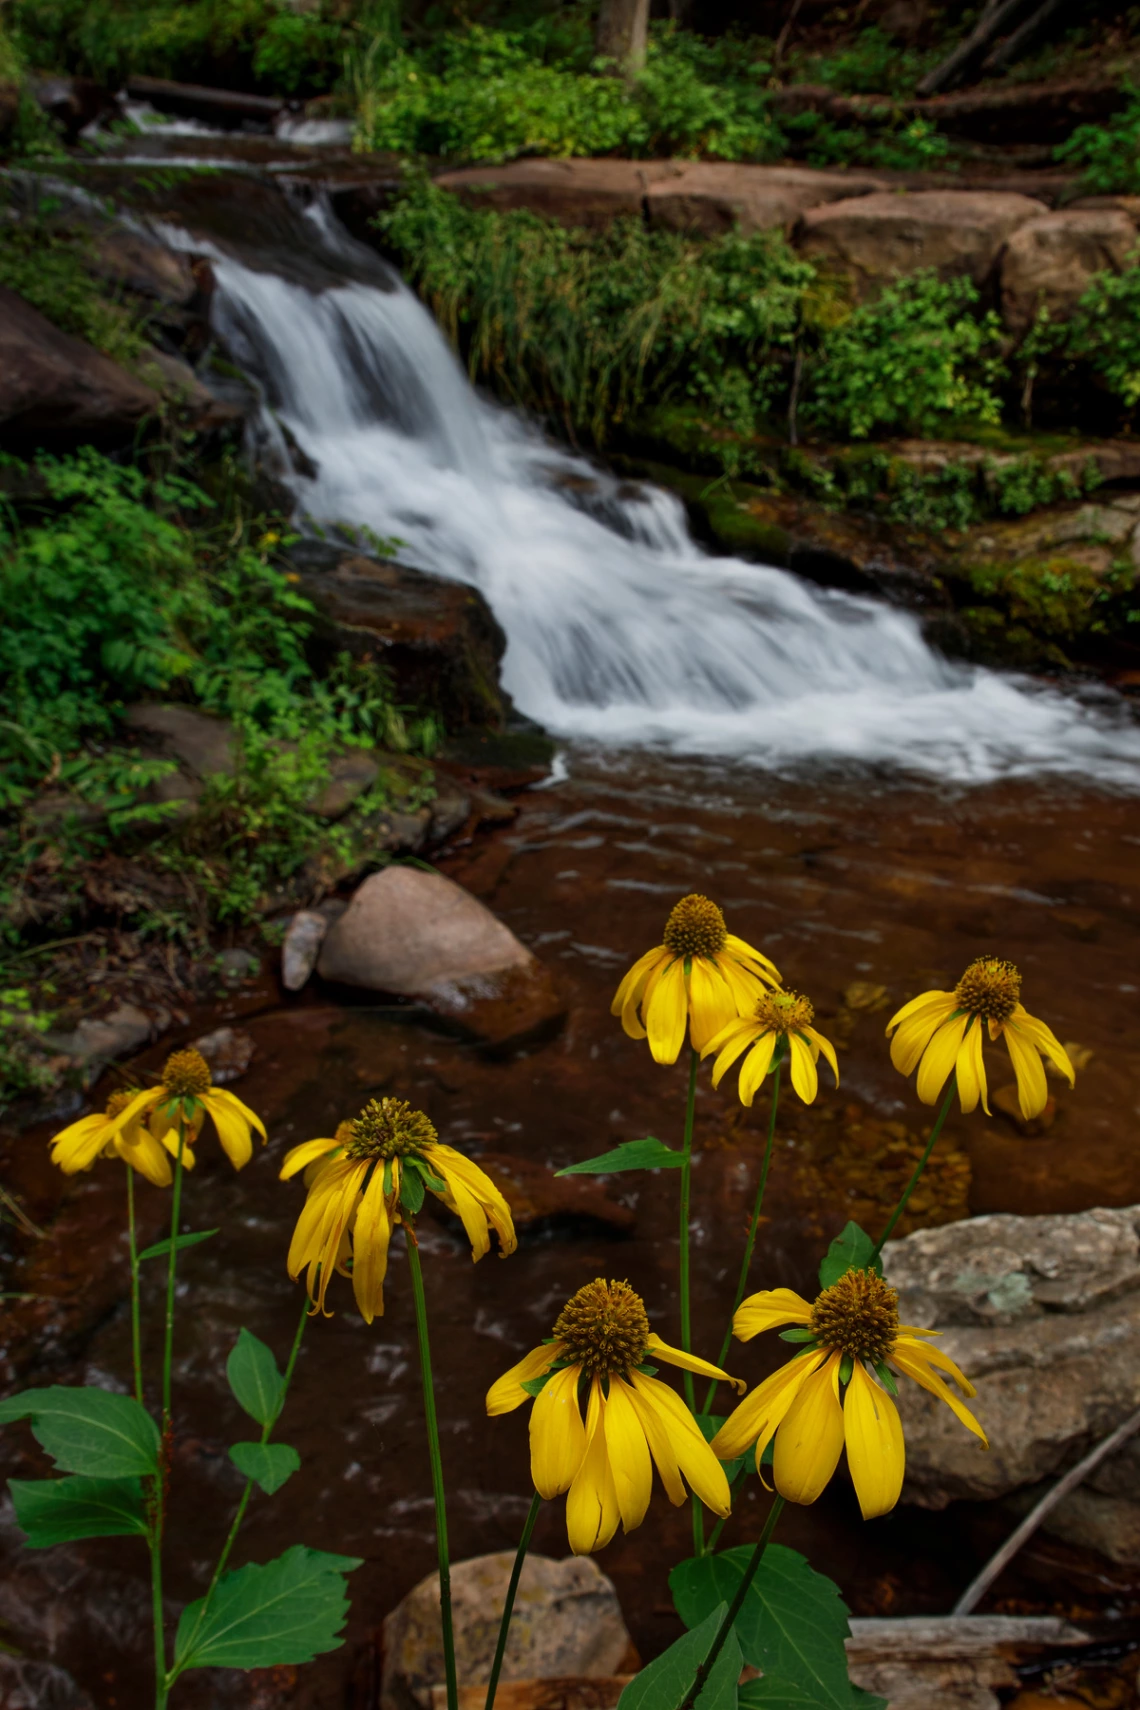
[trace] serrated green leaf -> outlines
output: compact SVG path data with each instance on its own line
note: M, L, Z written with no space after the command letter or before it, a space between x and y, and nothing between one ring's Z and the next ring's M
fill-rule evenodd
M819 1268L819 1279L821 1288L825 1289L831 1286L851 1269L865 1269L869 1267L874 1244L870 1236L854 1221L849 1221L840 1235L833 1240ZM882 1275L881 1261L876 1259L872 1268L877 1274Z
M694 1630L684 1635L636 1675L624 1689L618 1702L618 1710L678 1710L692 1685L698 1669L708 1654L728 1605L722 1603ZM737 1680L743 1664L740 1647L733 1630L728 1636L696 1704L697 1710L737 1710Z
M725 1417L701 1413L696 1416L696 1421L706 1441L710 1442L725 1422ZM727 1479L730 1485L743 1468L753 1460L753 1450L746 1450L744 1454L731 1460L720 1462Z
M274 1494L301 1467L300 1457L296 1450L288 1445L251 1442L239 1442L229 1449L230 1458L244 1475L255 1482L268 1494Z
M232 1392L243 1409L262 1426L270 1426L276 1419L283 1401L284 1383L271 1350L243 1326L227 1360L226 1373Z
M211 1230L182 1234L177 1237L174 1248L179 1252L197 1245L211 1238L220 1230L216 1228ZM139 1262L169 1255L171 1242L169 1237L143 1250L138 1256Z
M205 1618L198 1625L204 1599L188 1605L180 1618L174 1651L179 1668L227 1667L249 1669L308 1662L319 1654L338 1648L343 1642L341 1631L349 1611L344 1576L361 1565L361 1559L339 1556L296 1545L268 1564L249 1564L220 1580Z
M401 1173L400 1203L404 1210L413 1215L417 1214L422 1207L425 1196L425 1187L424 1182L418 1171L406 1164Z
M623 1143L611 1151L597 1157L577 1163L554 1173L560 1177L575 1174L611 1174L636 1170L680 1167L683 1162L683 1153L671 1149L655 1138L647 1138Z
M22 1392L0 1403L0 1425L28 1417L34 1436L61 1470L107 1479L142 1477L156 1472L160 1436L153 1420L134 1398L91 1387L54 1386Z
M146 1536L148 1529L142 1485L138 1478L106 1479L79 1476L35 1481L12 1480L8 1481L17 1520L29 1548L44 1548L83 1538L138 1534Z
M784 1546L769 1544L734 1626L745 1660L771 1678L798 1683L802 1690L814 1690L816 1697L802 1700L823 1710L850 1710L850 1691L844 1642L849 1634L848 1613L835 1584L813 1570L801 1554ZM679 1565L670 1575L670 1586L678 1613L687 1626L694 1629L715 1605L732 1601L752 1555L752 1546L745 1545L716 1555L694 1558Z

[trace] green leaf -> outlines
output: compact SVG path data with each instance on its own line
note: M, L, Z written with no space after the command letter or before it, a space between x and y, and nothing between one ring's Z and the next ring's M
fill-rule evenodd
M640 1140L625 1142L613 1150L597 1157L574 1164L554 1173L559 1177L574 1174L611 1174L636 1170L680 1167L683 1162L683 1154L668 1147L652 1136Z
M422 1207L425 1196L425 1184L418 1171L405 1165L401 1175L401 1187L400 1198L401 1206L411 1215L417 1214Z
M554 1371L552 1370L537 1378L529 1380L522 1380L520 1385L528 1395L537 1398L541 1393L554 1375Z
M43 1548L83 1538L138 1534L145 1536L148 1530L142 1486L138 1478L110 1479L73 1476L67 1478L31 1481L9 1480L17 1520L29 1548Z
M746 1662L763 1670L765 1677L798 1683L802 1691L816 1694L801 1701L824 1710L850 1710L851 1702L844 1642L848 1635L848 1613L835 1584L813 1570L801 1554L784 1546L769 1544L734 1627ZM752 1546L746 1545L728 1551L683 1562L670 1574L670 1586L679 1615L690 1629L705 1619L712 1608L732 1600L752 1554Z
M815 1332L808 1326L799 1326L779 1332L780 1338L790 1343L804 1343L815 1342Z
M106 1479L133 1478L156 1472L160 1436L154 1422L134 1398L91 1387L53 1387L25 1391L0 1403L0 1424L28 1417L34 1436L62 1470Z
M759 1679L748 1682L739 1690L738 1703L741 1710L814 1710L822 1702L811 1685L766 1675ZM888 1701L853 1684L850 1688L849 1710L889 1710Z
M284 1383L271 1350L243 1326L227 1361L226 1372L232 1392L243 1409L259 1424L269 1427L275 1420L283 1403Z
M703 1413L696 1416L696 1421L706 1441L710 1442L725 1422L725 1417ZM730 1485L741 1470L753 1461L753 1450L746 1450L744 1454L729 1461L720 1462Z
M337 1648L344 1642L340 1632L350 1609L343 1577L361 1564L361 1559L340 1556L295 1545L267 1564L250 1564L221 1578L205 1618L198 1624L204 1601L199 1599L182 1611L174 1652L180 1668L228 1667L250 1669L308 1662L317 1655Z
M274 1494L300 1467L300 1458L295 1448L282 1444L264 1444L253 1442L239 1442L229 1449L230 1458L244 1475L255 1482L268 1494Z
M708 1654L728 1605L723 1602L694 1630L684 1635L634 1677L621 1694L617 1710L678 1710L693 1683L697 1670ZM738 1681L742 1665L741 1650L733 1630L729 1635L696 1704L698 1710L736 1710Z
M220 1232L216 1229L178 1235L175 1244L175 1251L179 1252L205 1241ZM171 1242L169 1237L143 1250L138 1256L139 1262L169 1255Z
M830 1287L851 1269L863 1269L872 1268L877 1274L882 1275L881 1261L877 1259L870 1265L871 1255L874 1249L874 1242L860 1226L850 1220L840 1235L833 1240L819 1268L819 1279L822 1290Z

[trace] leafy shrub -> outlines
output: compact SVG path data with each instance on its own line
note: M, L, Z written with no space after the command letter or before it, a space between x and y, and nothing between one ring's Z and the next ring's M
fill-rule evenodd
M1083 169L1082 187L1089 193L1135 193L1140 191L1140 90L1127 88L1127 106L1102 124L1087 124L1076 127L1069 138L1055 150L1055 157L1064 164Z
M789 70L795 81L824 84L844 93L911 96L916 84L937 54L922 53L902 48L874 24L863 29L848 44L825 56L794 56Z
M1134 253L1131 264L1120 273L1105 272L1095 275L1084 293L1066 330L1066 347L1068 355L1087 362L1131 412L1140 401L1140 255Z
M628 420L651 394L657 403L672 393L700 399L739 431L751 431L783 384L782 369L770 359L794 341L801 295L814 273L775 235L730 236L705 244L623 219L602 233L567 228L522 211L505 214L471 207L426 181L415 184L377 224L388 243L452 340L465 348L472 375L491 381L512 400L561 419L567 429L603 443L613 425Z
M860 440L876 430L927 433L967 419L993 424L1001 419L1001 402L992 387L1005 375L999 358L1000 322L992 311L979 318L970 313L979 297L971 282L960 277L943 283L933 272L919 272L887 288L876 302L862 305L825 337L811 376L810 409L813 420L826 431Z
M784 121L789 147L810 165L821 167L848 165L868 169L905 171L926 169L944 161L950 150L949 140L928 121L919 116L906 120L890 109L884 109L881 116L869 115L865 125L839 124L816 112L806 112Z

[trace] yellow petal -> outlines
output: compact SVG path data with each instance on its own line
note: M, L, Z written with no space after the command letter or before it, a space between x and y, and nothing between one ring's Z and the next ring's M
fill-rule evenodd
M684 1042L688 1008L688 997L682 960L678 957L660 976L646 1005L644 1017L651 1053L658 1064L670 1064L676 1062Z
M351 1238L353 1264L352 1273L353 1292L359 1309L367 1324L383 1313L383 1287L386 1275L392 1226L388 1205L383 1190L384 1171L382 1166L375 1169L356 1211Z
M785 1416L801 1386L820 1366L827 1356L825 1350L814 1350L791 1360L768 1377L739 1404L714 1437L710 1446L720 1461L732 1460L754 1446L758 1465L765 1449Z
M51 1162L69 1175L91 1168L113 1134L109 1119L103 1114L91 1114L70 1125L54 1137L51 1143Z
M889 1035L897 1027L904 1022L923 1015L932 1017L937 1013L940 1021L951 1014L955 1006L955 998L953 992L932 990L919 995L902 1006L886 1024L885 1032Z
M671 1441L666 1419L654 1405L651 1396L638 1394L637 1383L641 1374L635 1374L633 1381L629 1383L619 1378L611 1378L611 1385L620 1384L628 1391L631 1404L635 1409L642 1426L653 1460L656 1465L669 1500L675 1506L679 1506L686 1501L686 1490L682 1480L677 1456Z
M700 1051L706 1042L720 1032L738 1016L737 1005L734 993L715 962L701 956L694 956L691 962L690 985L691 1037L693 1047Z
M984 1430L975 1417L940 1378L930 1368L930 1363L913 1350L903 1348L897 1343L890 1357L891 1363L925 1389L946 1403L960 1420L988 1447L988 1440ZM923 1353L928 1355L934 1351L926 1349Z
M582 1422L578 1396L581 1367L574 1365L554 1373L540 1394L535 1398L530 1420L531 1471L534 1487L544 1499L551 1499L568 1490L581 1467L586 1451L586 1434Z
M745 1299L737 1310L733 1322L733 1334L744 1342L766 1330L782 1324L806 1325L811 1320L812 1306L794 1291L784 1288L761 1291Z
M756 1006L773 984L779 984L778 979L767 978L757 969L741 961L737 961L733 955L722 953L718 959L718 965L732 992L738 1015L746 1019L754 1017Z
M726 934L725 949L738 959L748 971L756 971L767 986L781 986L781 977L775 965L769 958L736 935Z
M611 1377L603 1418L607 1453L623 1528L627 1533L641 1524L648 1508L652 1487L652 1468L648 1444L637 1411L631 1403L627 1387Z
M465 1191L478 1207L481 1238L477 1243L472 1233L477 1224L474 1213L469 1210L471 1225L458 1204L454 1207L463 1218L473 1249L473 1258L478 1259L488 1250L487 1231L488 1223L498 1235L502 1255L507 1256L517 1249L517 1240L509 1204L491 1179L475 1162L449 1146L433 1143L424 1147L424 1155L429 1166L455 1190L457 1186Z
M533 1399L522 1385L543 1375L562 1354L564 1345L560 1342L554 1342L531 1350L491 1386L486 1395L486 1409L489 1416L499 1416L514 1410L525 1402Z
M244 1105L237 1110L222 1101L222 1094L216 1093L212 1089L203 1096L203 1102L213 1119L220 1142L236 1171L240 1170L248 1163L252 1155L252 1144L250 1123L244 1113Z
M141 1092L121 1111L117 1117L109 1120L113 1134L117 1134L140 1119L144 1114L154 1109L166 1096L165 1089L160 1085Z
M872 1380L860 1361L856 1360L843 1405L843 1418L848 1464L863 1517L869 1519L888 1513L896 1506L901 1490L905 1467L905 1440L897 1410L889 1394Z
M812 1104L818 1091L818 1074L810 1047L797 1033L789 1033L788 1038L790 1054L790 1065L793 1088L805 1104Z
M154 1185L161 1187L169 1186L174 1178L166 1151L145 1128L139 1128L133 1143L128 1143L121 1133L114 1142L116 1153L130 1166L134 1168Z
M944 1022L934 1034L920 1062L916 1082L916 1091L921 1101L933 1105L938 1099L946 1080L955 1066L959 1048L970 1018L963 1014Z
M646 980L657 960L669 954L664 946L657 946L644 954L636 961L623 977L612 1001L611 1014L618 1017L632 1000L635 1003Z
M900 1348L909 1357L945 1373L953 1379L967 1397L974 1397L977 1393L975 1387L951 1358L940 1349L925 1342L922 1338L941 1334L938 1332L912 1329L900 1325L900 1333L896 1340L896 1348Z
M826 1363L802 1383L776 1434L773 1462L773 1475L776 1489L788 1500L807 1505L816 1500L834 1474L844 1442L843 1411L838 1398L838 1376L841 1357L837 1351L828 1357Z
M661 1428L666 1434L680 1472L700 1500L718 1516L727 1515L732 1504L724 1470L686 1405L674 1391L661 1381L635 1372L629 1380L643 1403L642 1414L647 1408L653 1411Z
M744 1380L737 1380L711 1363L664 1343L662 1339L654 1333L648 1335L647 1350L657 1359L681 1369L727 1382L733 1386L739 1393L743 1393L747 1386Z
M758 1033L760 1024L751 1019L738 1017L706 1042L701 1051L702 1060L715 1053L718 1057L713 1069L713 1083L715 1087L726 1070Z
M741 1068L738 1091L741 1102L745 1107L750 1107L768 1072L777 1042L777 1034L771 1030L760 1035Z
M1044 1069L1035 1044L1023 1035L1019 1026L1011 1021L1005 1025L1003 1035L1016 1076L1021 1111L1024 1118L1029 1121L1040 1114L1048 1100L1048 1089Z
M574 1554L587 1554L604 1547L613 1537L620 1517L614 1483L608 1460L602 1417L603 1405L599 1379L595 1377L592 1382L587 1425L588 1442L585 1455L568 1493L566 1514L569 1543Z
M286 1154L279 1176L279 1180L288 1180L306 1168L313 1162L322 1158L337 1148L338 1142L333 1138L318 1138L300 1144L290 1149Z
M962 1112L971 1113L980 1099L986 1114L990 1114L987 1099L987 1086L983 1055L984 1028L980 1020L975 1020L967 1029L956 1059L956 1067Z
M211 1107L215 1104L222 1104L234 1114L239 1117L252 1129L259 1133L263 1141L267 1140L266 1130L259 1116L233 1093L223 1088L212 1087L204 1100Z
M803 1031L808 1038L812 1041L818 1051L822 1053L832 1069L835 1080L836 1088L839 1084L839 1072L835 1050L831 1043L823 1035L813 1028L805 1027Z
M1070 1086L1075 1085L1075 1070L1069 1055L1046 1024L1031 1015L1018 1004L1010 1019L1010 1024L1014 1025L1036 1045L1039 1051L1046 1055L1069 1081Z

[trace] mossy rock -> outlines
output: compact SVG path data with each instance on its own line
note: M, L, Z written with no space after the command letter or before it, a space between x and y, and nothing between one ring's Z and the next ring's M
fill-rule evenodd
M990 560L964 564L959 572L974 594L1005 611L1011 624L1021 626L1047 642L1063 644L1074 642L1103 622L1103 608L1107 600L1131 583L1131 567L1104 570L1082 554L1058 554L1030 556L1009 561Z

